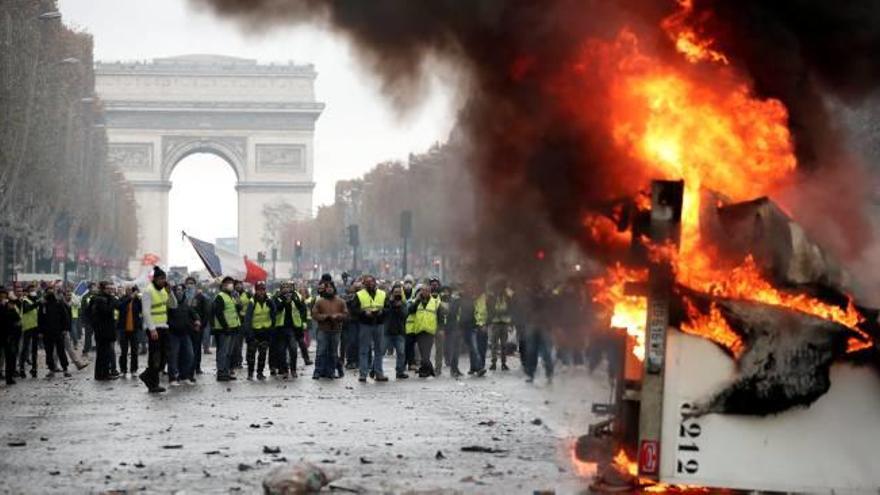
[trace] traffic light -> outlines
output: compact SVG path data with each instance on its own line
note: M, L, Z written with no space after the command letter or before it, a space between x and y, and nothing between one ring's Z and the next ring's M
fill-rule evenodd
M257 253L257 259L259 264L262 264L266 262L266 253L263 251L261 251Z
M295 254L296 258L302 258L303 254L303 246L301 241L297 240L296 242L295 240Z

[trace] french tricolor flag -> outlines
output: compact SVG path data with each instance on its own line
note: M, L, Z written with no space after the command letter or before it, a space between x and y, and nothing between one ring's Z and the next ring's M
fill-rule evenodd
M183 234L190 242L212 277L229 276L237 280L241 280L252 284L258 281L265 281L268 273L261 267L244 256L218 248L214 244L189 236L184 232Z

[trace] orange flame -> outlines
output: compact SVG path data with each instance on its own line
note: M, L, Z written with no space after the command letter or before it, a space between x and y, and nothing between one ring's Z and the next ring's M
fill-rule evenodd
M667 18L662 22L662 27L675 44L676 50L684 56L689 62L694 63L705 61L717 62L726 65L730 63L727 57L722 53L713 49L714 40L701 38L694 29L686 24L686 17L693 12L693 0L678 0L680 10Z
M739 357L745 349L744 344L739 336L730 327L715 304L711 304L709 316L702 314L689 300L685 299L686 308L690 321L683 323L680 329L685 333L700 336L708 339L730 350L735 357Z
M860 334L849 341L849 351L855 351L873 345L869 336L856 327L863 319L852 304L842 308L803 294L792 294L776 289L763 275L751 255L739 267L725 267L711 247L702 243L699 230L700 192L702 188L721 191L732 201L742 201L769 194L784 184L797 165L785 106L777 100L757 98L752 92L749 83L727 67L720 67L710 81L681 67L644 54L634 33L624 30L615 42L599 47L593 43L591 54L613 61L612 71L610 126L615 144L640 164L648 177L685 181L681 242L678 252L667 247L656 247L651 254L672 257L678 283L695 290L716 296L752 301L789 308L845 325ZM612 311L612 326L624 328L640 342L644 342L646 300L624 294L619 267L611 270L599 288L607 292L594 298ZM711 60L725 62L723 55L711 49L712 40L702 40L683 21L692 8L691 0L679 0L681 11L664 21L664 27L689 61ZM685 331L708 338L739 354L743 345L715 307L705 316L691 306ZM627 280L644 280L644 276L629 272Z
M618 264L608 270L604 276L591 281L593 295L593 301L601 306L610 313L610 327L623 329L636 340L632 352L640 361L644 360L645 350L645 328L647 319L647 299L643 297L628 295L625 289L627 283L643 281L647 279L647 270L643 269L638 270L625 268Z

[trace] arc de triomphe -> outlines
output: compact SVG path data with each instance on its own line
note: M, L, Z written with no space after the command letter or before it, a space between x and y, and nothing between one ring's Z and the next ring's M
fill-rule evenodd
M156 253L168 264L168 199L171 186L170 175L177 163L192 153L207 152L221 156L233 169L237 177L239 252L255 260L258 252L271 249L264 242L263 207L284 202L294 207L300 216L310 215L312 206L314 126L325 105L314 100L314 81L317 75L312 65L276 64L259 64L254 60L214 55L187 55L153 60L149 63L97 63L96 68L96 88L105 108L109 161L120 167L134 188L139 229L138 254ZM206 191L203 201L206 212L210 211L211 200L210 191ZM285 274L289 264L279 260L278 275ZM141 263L139 258L130 261L131 271L135 272Z

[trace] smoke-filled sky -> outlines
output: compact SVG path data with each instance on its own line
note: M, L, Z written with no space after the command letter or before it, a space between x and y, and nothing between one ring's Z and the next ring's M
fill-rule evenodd
M417 105L410 107L405 115L400 115L380 93L378 78L369 71L362 70L347 43L338 36L314 26L298 26L246 32L238 26L184 0L59 0L59 7L67 24L82 28L94 35L96 61L141 60L185 54L206 53L254 58L262 62L283 62L314 63L317 69L316 94L327 106L317 123L315 162L315 206L332 203L335 181L360 176L381 161L392 159L406 160L409 153L424 151L436 142L446 140L454 120L453 90L437 76L429 82ZM221 159L206 154L192 157L181 164L200 172L175 175L176 186L209 188L234 201L235 195L226 173L209 173L225 166ZM178 206L191 210L199 208L183 199L172 203L171 231L178 232L182 229L207 239L235 234L235 219L212 215L201 215L198 222L187 222ZM196 258L173 241L170 263L196 265ZM192 194L175 194L171 199L192 197Z

